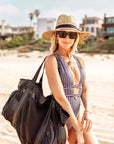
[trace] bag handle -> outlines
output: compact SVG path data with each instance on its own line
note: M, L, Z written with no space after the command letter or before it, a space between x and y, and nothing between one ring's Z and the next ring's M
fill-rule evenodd
M33 78L32 81L33 82L35 83L38 77L42 67L44 62L45 62L45 60L47 56L46 56L38 69ZM41 83L43 75L44 71L44 67L43 70L40 80Z

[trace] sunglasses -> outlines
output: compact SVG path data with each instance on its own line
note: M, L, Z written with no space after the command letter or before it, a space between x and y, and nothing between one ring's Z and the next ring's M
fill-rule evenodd
M75 32L70 32L68 33L64 31L57 31L57 35L58 34L60 38L66 38L67 34L68 35L70 39L76 39L77 35L77 33Z

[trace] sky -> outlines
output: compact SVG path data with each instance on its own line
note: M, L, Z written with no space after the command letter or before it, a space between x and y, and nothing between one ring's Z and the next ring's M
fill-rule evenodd
M1 25L1 21L4 20L6 21L6 24L8 24L11 26L30 26L31 24L29 16L29 13L34 13L34 12L37 8L40 12L39 18L57 18L59 15L64 13L70 15L74 15L76 19L78 26L81 22L82 24L82 19L84 18L85 14L90 17L94 17L94 16L98 17L102 19L104 18L104 13L106 13L107 17L113 16L114 18L114 0L72 0L0 0L0 23ZM32 23L36 22L36 17L34 16Z

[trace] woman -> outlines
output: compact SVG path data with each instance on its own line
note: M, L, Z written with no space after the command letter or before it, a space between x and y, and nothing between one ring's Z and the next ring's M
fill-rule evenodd
M84 61L82 56L78 55L75 55L74 53L76 49L78 42L90 36L90 33L86 32L82 32L77 29L76 22L74 17L63 14L59 16L57 21L56 28L55 30L51 30L47 31L42 34L42 37L48 40L51 40L52 45L51 48L53 53L46 58L45 67L47 77L50 88L57 102L61 105L64 110L68 112L70 116L66 125L68 132L68 139L66 143L73 144L81 144L82 139L82 135L83 135L84 141L85 144L96 144L98 143L92 131L92 118L90 106L88 101L87 86L85 75L84 67L85 67ZM82 100L85 110L81 120L80 113L80 104L81 100Z

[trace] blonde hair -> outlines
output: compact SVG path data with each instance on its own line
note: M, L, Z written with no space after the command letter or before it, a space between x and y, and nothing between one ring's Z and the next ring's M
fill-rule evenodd
M51 45L50 50L52 53L56 51L57 50L59 45L58 44L56 37L56 33L54 33L51 38ZM77 33L77 37L75 41L74 42L73 46L71 47L71 51L69 52L74 53L76 50L77 52L77 47L79 40L79 33Z

